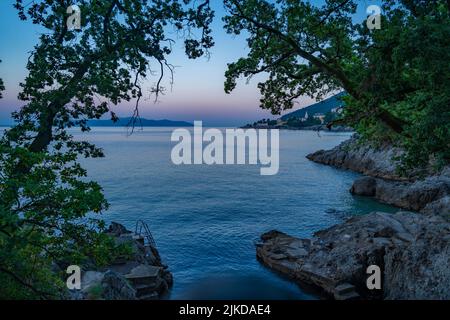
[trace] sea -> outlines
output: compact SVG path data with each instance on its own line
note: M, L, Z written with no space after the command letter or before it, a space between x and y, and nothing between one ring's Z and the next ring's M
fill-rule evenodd
M381 204L369 198L350 195L349 190L358 174L311 162L305 158L306 154L322 149L332 148L350 137L351 133L341 133L280 130L279 171L274 175L261 175L259 165L174 165L171 159L171 152L176 142L171 142L171 134L175 128L164 127L147 127L135 130L132 135L126 128L98 127L87 133L73 132L75 138L87 140L104 149L105 157L98 159L82 159L82 164L88 171L88 178L100 182L111 208L101 215L107 221L117 221L133 231L137 220L142 220L148 224L164 263L169 266L174 278L174 285L166 299L295 299L299 300L318 299L320 295L312 288L294 283L283 276L266 268L256 258L255 244L262 233L275 229L297 237L310 237L317 231L341 222L352 216L366 214L373 211L396 212L395 208Z

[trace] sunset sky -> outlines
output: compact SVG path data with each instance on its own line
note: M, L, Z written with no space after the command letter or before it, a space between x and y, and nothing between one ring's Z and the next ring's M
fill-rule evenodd
M223 91L224 75L227 64L246 54L247 48L244 36L235 37L224 32L221 17L225 14L222 1L212 0L212 5L216 15L213 25L213 34L216 45L212 48L210 59L202 58L195 60L185 58L182 41L177 42L177 47L170 57L170 62L177 67L175 73L175 82L172 91L168 90L166 94L155 104L148 91L145 95L146 99L141 102L141 116L150 119L164 119L192 121L197 120L203 120L205 124L213 126L240 125L263 118L272 117L269 111L259 108L259 93L256 87L259 78L254 79L247 85L244 79L233 93L228 95ZM10 112L18 108L24 103L17 100L20 82L25 78L26 72L25 66L29 55L38 39L40 30L29 21L24 22L19 20L16 10L12 6L15 0L0 0L0 61L0 76L4 81L6 88L4 98L0 100L0 124L10 124ZM120 116L131 116L133 101L114 107L114 111ZM297 108L308 105L314 101L306 97L298 100ZM154 84L155 78L149 77L146 84L147 90ZM374 4L379 1L363 1L361 3ZM360 16L365 15L363 10ZM169 87L168 80L165 85Z

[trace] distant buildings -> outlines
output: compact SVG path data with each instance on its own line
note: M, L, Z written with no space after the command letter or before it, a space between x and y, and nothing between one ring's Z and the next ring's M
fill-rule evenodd
M315 113L313 116L314 119L316 119L320 120L321 124L323 124L325 117L326 116L322 113Z
M331 109L331 112L334 113L341 114L343 110L343 108L344 107L341 106Z
M328 104L333 103L333 108L321 108L318 110L310 110L309 109L310 113L305 109L302 117L302 110L300 109L289 114L291 117L286 117L286 115L275 120L267 119L263 119L253 123L244 127L257 128L261 128L259 129L278 127L278 128L287 127L304 127L318 125L319 123L322 124L338 117L343 111L344 104L335 98L337 97L335 96L326 100ZM322 111L320 112L311 112L313 111ZM318 103L323 104L324 102Z
M326 116L324 113L321 113L317 112L312 115L312 118L315 119L319 120L322 124L324 123ZM341 106L340 106L330 110L330 113L335 114L341 114L343 110ZM307 111L306 110L304 117L297 119L301 122L307 122L310 117Z
M309 116L308 117L308 113L306 110L305 116L303 118L299 118L300 121L303 122L307 121Z
M321 123L323 123L325 116L324 114L320 113L314 113L312 117L313 119L317 119L321 121ZM309 119L309 115L307 111L306 112L303 118L299 118L299 119L301 122L305 122Z

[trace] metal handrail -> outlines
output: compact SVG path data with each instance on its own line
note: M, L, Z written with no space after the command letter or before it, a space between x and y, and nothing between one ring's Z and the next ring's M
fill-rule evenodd
M152 247L156 248L156 243L148 226L143 220L137 220L136 223L135 230L135 234L139 236L143 236L144 238L144 245L148 245ZM144 229L144 233L142 232Z

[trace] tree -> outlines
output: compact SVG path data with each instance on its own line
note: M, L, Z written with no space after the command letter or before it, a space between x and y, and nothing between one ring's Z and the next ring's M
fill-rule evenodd
M68 264L94 263L99 266L112 258L112 241L101 232L104 228L103 221L86 214L103 212L108 206L99 184L85 179L86 172L77 161L78 156L93 157L103 156L102 150L85 141L74 141L66 129L75 126L88 131L87 119L99 118L110 110L110 106L132 99L136 101L134 120L139 118L139 101L143 94L141 81L148 76L157 75L156 82L151 91L156 97L163 92L162 79L167 72L171 77L172 67L168 60L174 41L165 34L173 27L184 40L187 57L194 59L206 54L213 44L209 26L213 17L208 1L174 0L114 0L110 1L88 0L77 1L81 14L81 30L71 29L67 21L71 14L68 7L74 3L68 0L36 0L26 6L21 0L15 0L20 19L28 19L46 29L35 48L27 65L28 73L18 97L26 104L12 115L16 123L0 140L0 281L2 285L0 296L4 298L60 298L63 287L60 274ZM112 120L118 118L111 112Z
M247 41L250 50L248 55L229 65L226 73L225 92L233 91L240 76L251 77L256 74L266 73L268 79L258 84L262 95L261 106L277 114L292 107L297 98L306 95L319 99L327 94L341 90L347 91L345 112L343 118L330 124L345 123L354 127L371 141L391 140L407 150L403 160L404 168L425 165L430 161L441 165L449 162L449 138L450 68L449 64L450 52L450 2L443 0L428 1L390 0L383 2L381 30L368 30L365 21L357 22L353 17L360 2L350 0L329 0L319 8L308 1L290 0L271 1L263 0L224 0L229 14L224 19L227 33L238 34L244 32L249 35Z
M327 112L324 117L324 123L330 123L338 118L338 114L333 112Z

